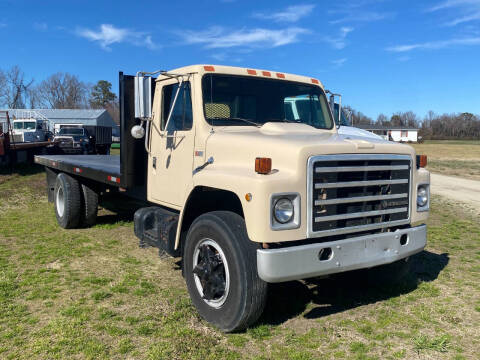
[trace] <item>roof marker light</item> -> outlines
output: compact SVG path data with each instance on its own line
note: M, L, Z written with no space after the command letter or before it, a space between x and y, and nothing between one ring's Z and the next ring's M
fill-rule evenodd
M313 79L312 77L311 82L315 84L319 84L319 80L315 79Z
M267 77L271 77L271 73L267 71L262 71L262 75Z
M204 66L204 70L207 71L213 71L211 72L215 71L214 66Z
M276 73L276 75L279 79L280 78L284 79L285 78L285 74L281 73Z
M257 75L257 74L256 70L248 69L247 68L247 73L250 75Z

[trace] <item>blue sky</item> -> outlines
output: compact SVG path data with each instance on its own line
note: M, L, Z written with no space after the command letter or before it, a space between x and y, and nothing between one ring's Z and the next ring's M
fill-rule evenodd
M17 64L31 77L38 81L57 71L74 73L85 82L95 82L100 79L110 80L117 90L118 70L133 74L138 70L170 69L196 63L219 64L276 70L318 77L328 89L344 94L343 101L375 119L379 113L413 110L423 117L429 109L438 113L467 111L480 114L480 0L439 0L417 1L386 0L288 1L207 0L187 1L83 1L77 0L47 1L0 0L0 69L5 69Z

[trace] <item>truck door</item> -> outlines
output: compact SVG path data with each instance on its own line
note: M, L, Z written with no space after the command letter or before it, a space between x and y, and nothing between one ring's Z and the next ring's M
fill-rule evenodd
M155 118L151 127L151 145L149 157L148 197L156 202L179 206L183 205L187 185L192 181L193 161L194 135L191 86L189 81L184 81L180 86L178 80L169 80L157 83L156 92L156 98L161 95L161 100L154 103ZM166 130L165 128L169 113L172 108L172 114ZM180 90L174 105L174 99L179 86Z

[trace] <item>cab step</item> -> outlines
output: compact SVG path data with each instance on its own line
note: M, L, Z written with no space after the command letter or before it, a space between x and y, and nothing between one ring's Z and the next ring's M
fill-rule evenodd
M139 239L139 244L140 248L153 247L159 248L161 256L164 252L165 253L171 256L176 257L180 256L180 249L175 250L175 241L178 222L179 214L156 206L142 208L136 211L134 217L134 233Z

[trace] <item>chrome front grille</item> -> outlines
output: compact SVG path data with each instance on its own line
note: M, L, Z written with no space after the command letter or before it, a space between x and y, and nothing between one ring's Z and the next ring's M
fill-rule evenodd
M13 137L13 142L18 143L18 142L22 142L24 141L23 136L23 134L14 134Z
M409 223L410 219L411 175L412 168L411 157L407 155L397 155L375 154L369 155L346 154L338 155L312 156L308 162L308 237L320 237L345 234L375 230Z

